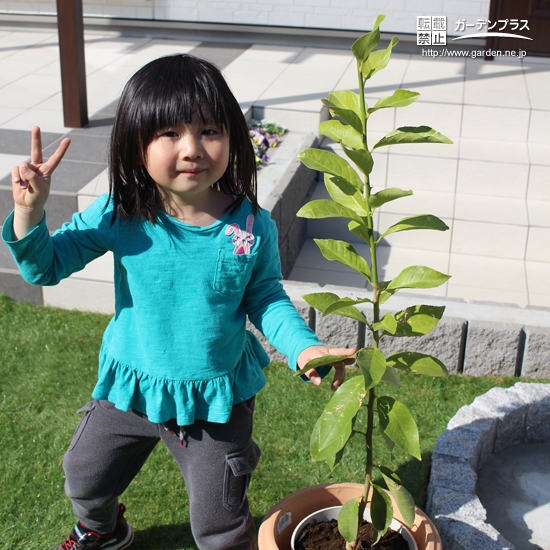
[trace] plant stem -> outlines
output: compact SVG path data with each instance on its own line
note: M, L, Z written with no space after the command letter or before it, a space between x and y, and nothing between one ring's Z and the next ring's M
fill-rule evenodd
M367 217L367 223L369 231L369 247L371 258L371 282L374 292L373 310L374 318L373 323L379 322L379 285L377 265L376 243L374 238L373 215L370 205L370 197L371 191L370 178L367 174L364 179L363 194L367 207L368 214ZM358 73L359 93L361 118L363 129L362 141L366 150L368 151L367 127L368 117L366 106L364 88L365 81L362 75L361 65L358 60L357 67ZM373 331L373 346L378 349L379 337L377 331Z

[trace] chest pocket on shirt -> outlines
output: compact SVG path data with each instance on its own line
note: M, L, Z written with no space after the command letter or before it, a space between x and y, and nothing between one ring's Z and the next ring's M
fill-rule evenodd
M235 296L242 295L251 277L256 258L256 254L234 254L230 252L219 250L213 284L214 289L228 296Z

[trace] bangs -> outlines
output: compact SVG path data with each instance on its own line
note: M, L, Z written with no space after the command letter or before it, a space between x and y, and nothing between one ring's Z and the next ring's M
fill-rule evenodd
M141 143L146 146L159 131L183 122L189 124L198 116L201 122L209 124L214 123L227 132L229 128L223 97L220 92L226 84L223 80L219 80L215 75L204 70L203 61L196 58L181 56L172 56L156 60L152 66L146 66L135 75L139 80L139 72L144 71L148 77L136 91L136 100L131 103L135 111L135 119L139 124Z

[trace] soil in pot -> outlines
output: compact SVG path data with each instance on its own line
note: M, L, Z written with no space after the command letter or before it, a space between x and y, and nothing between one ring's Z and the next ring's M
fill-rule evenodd
M308 525L303 529L295 543L296 550L345 550L346 544L345 540L338 531L337 520L331 520ZM391 529L389 529L375 547L371 546L374 535L374 531L370 522L363 521L359 530L359 542L355 550L409 550L409 546L407 542L401 534Z

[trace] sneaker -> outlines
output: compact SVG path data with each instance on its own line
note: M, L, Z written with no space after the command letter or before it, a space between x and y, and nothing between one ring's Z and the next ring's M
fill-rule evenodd
M79 522L65 541L51 550L121 550L127 548L132 544L134 537L133 529L123 516L125 508L121 503L116 528L112 533L106 535L102 535L96 532L88 530Z

